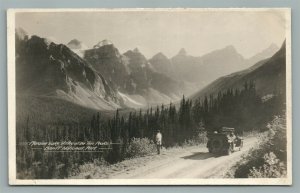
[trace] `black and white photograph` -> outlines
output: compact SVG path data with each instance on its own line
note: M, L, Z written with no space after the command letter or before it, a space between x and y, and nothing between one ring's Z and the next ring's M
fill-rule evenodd
M9 184L14 185L291 185L292 181L291 50L291 13L289 8L186 8L131 9L11 9L7 11L8 45L8 113L9 153Z

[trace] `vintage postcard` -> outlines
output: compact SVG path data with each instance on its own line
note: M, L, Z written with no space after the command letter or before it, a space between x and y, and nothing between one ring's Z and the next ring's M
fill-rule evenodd
M8 95L9 181L10 185L292 185L292 163L291 68L291 9L283 8L162 9L14 9L8 10Z

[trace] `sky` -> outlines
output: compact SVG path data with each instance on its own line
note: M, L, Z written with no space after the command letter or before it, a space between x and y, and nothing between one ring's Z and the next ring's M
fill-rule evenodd
M159 52L163 52L166 56L171 57L177 54L181 48L185 48L189 55L200 56L210 52L214 50L223 48L229 45L233 45L239 53L248 58L265 49L273 43L280 47L286 36L286 31L287 15L285 10L275 9L271 10L247 11L236 10L232 11L224 10L193 10L180 9L173 11L159 10L155 11L151 10L143 10L127 11L123 10L103 11L69 11L65 12L61 11L57 12L18 12L16 15L16 27L21 27L30 35L36 35L54 40L55 43L62 43L66 44L71 40L76 38L91 48L100 41L106 39L111 40L121 53L131 50L137 47L148 59Z

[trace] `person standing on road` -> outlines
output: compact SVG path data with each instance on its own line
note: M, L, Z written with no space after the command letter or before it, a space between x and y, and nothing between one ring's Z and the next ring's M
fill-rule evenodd
M229 137L228 135L228 139L229 139L232 150L234 150L235 146L235 143L234 143L236 139L236 137L234 133L235 132L230 132Z
M158 130L156 136L156 138L154 139L156 139L157 153L160 154L160 150L162 147L162 135L160 131L161 130Z

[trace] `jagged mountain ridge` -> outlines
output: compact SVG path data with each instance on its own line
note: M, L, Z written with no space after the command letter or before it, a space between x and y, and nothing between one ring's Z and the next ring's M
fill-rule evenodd
M101 72L105 79L108 80L109 84L114 87L118 89L122 88L124 83L124 81L126 74L126 69L124 65L123 64L123 59L121 55L118 50L118 49L115 48L113 44L109 44L96 48L90 49L85 51L84 56L83 58L91 64L92 64L95 69L99 72Z
M102 73L112 86L113 87L120 91L121 95L129 102L133 100L135 104L139 104L145 106L151 104L158 104L178 100L182 93L179 82L171 78L160 72L156 72L151 64L143 54L136 48L132 50L129 50L123 54L120 54L117 48L112 44L105 44L101 46L94 46L94 48L86 51L84 57L84 59L91 63L96 70Z
M174 57L168 58L162 53L158 53L148 60L153 67L155 71L160 72L168 76L173 78L190 84L198 89L202 88L209 83L222 76L245 69L246 69L261 60L271 57L279 48L275 44L271 44L269 47L250 58L246 59L232 46L226 46L225 48L213 51L207 54L198 57L189 55L183 47ZM189 92L185 94L192 94Z
M245 82L253 81L255 84L257 93L263 97L264 96L276 94L281 93L285 93L286 85L286 46L284 41L281 47L271 58L262 60L258 62L254 65L247 69L222 77L218 79L190 97L192 99L202 98L211 94L215 95L219 92L223 92L231 88L236 88L240 89L243 88Z
M92 66L72 51L66 46L62 44L55 44L37 36L33 36L30 38L23 38L18 36L16 32L16 90L18 95L32 95L57 97L86 107L104 110L110 110L120 108L123 104L122 99L114 89L109 86L104 78L98 71L97 73Z
M240 54L237 51L233 46L228 46L222 49L216 50L202 56L198 57L191 56L181 50L177 55L171 58L173 64L176 72L181 72L177 74L181 79L196 83L200 88L206 85L216 79L222 76L238 71L245 69L249 67L259 61L267 58L272 56L278 49L272 47L271 49L267 49L260 53L248 59L246 59Z
M103 40L99 42L95 45L94 46L93 48L100 48L100 47L108 45L112 45L113 44L110 40L104 39L106 40Z
M165 74L171 77L176 78L175 68L174 67L170 59L165 56L162 52L159 52L150 59L149 60L150 63L157 72L160 72Z
M139 78L134 78L142 74L140 67L146 67L148 72L153 71L169 78L170 83L172 78L175 82L179 82L181 86L180 92L173 90L173 93L170 93L170 89L163 94L172 95L175 93L181 93L190 94L194 88L202 88L214 80L222 76L245 69L250 66L263 59L270 57L278 49L275 44L269 45L271 46L250 58L246 59L240 54L237 51L234 47L229 45L224 48L214 51L199 57L192 56L187 54L186 50L182 48L177 55L169 59L164 54L160 52L152 57L151 59L147 60L138 49L130 50L121 55L118 50L111 41L107 39L100 41L91 49L85 51L83 55L79 54L93 65L95 69L102 73L112 86L118 89L125 94L140 94L144 95L144 91L140 89L147 89L144 81L138 81ZM143 72L145 77L148 73ZM129 74L131 78L128 78ZM162 91L166 91L164 88Z
M92 49L82 50L83 46L82 42L76 39L71 40L68 44L68 47L62 44L56 44L43 38L37 42L38 36L34 36L26 41L31 42L33 38L41 47L37 48L48 54L38 54L38 59L33 64L38 61L42 64L47 63L53 63L56 65L37 65L33 67L33 71L19 67L17 70L22 73L27 71L29 77L37 77L37 81L26 80L21 83L18 87L27 87L21 84L30 84L25 93L29 93L54 95L81 105L96 108L113 109L121 107L131 107L140 108L144 106L156 104L167 103L180 99L183 94L190 94L194 89L195 83L197 86L206 84L205 76L212 77L208 75L220 67L219 63L214 61L225 60L231 64L238 65L234 69L238 69L243 57L237 52L233 46L229 46L223 49L212 52L201 57L196 57L188 55L184 48L177 55L170 59L166 57L163 53L159 53L148 60L137 48L121 54L111 41L105 40L98 42ZM25 33L19 30L21 39L26 39ZM30 63L34 59L29 57L23 61ZM224 59L224 55L230 55L229 59ZM58 77L56 80L51 79L51 76ZM190 78L200 79L193 82ZM37 55L31 53L27 55L30 56ZM217 72L215 76L221 76ZM22 80L22 76L17 78ZM78 53L79 50L84 52ZM189 71L191 67L193 70Z

